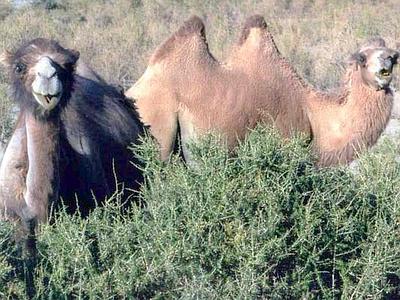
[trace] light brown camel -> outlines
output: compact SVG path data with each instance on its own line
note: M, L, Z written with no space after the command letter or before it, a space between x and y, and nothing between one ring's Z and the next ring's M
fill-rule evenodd
M190 159L186 144L191 139L210 130L219 132L226 136L227 145L231 150L259 121L275 125L286 138L296 132L302 132L311 138L321 166L347 163L355 158L358 152L374 144L387 124L391 112L393 100L393 92L390 86L393 66L397 63L398 52L387 47L382 39L376 38L362 47L351 57L341 91L336 94L323 93L315 89L303 81L279 52L263 18L256 15L247 19L239 39L227 61L223 63L219 62L210 54L205 36L204 24L197 16L191 17L183 26L155 51L145 72L135 85L125 93L130 98L138 99L136 103L143 122L148 125L161 147L161 158L165 161L173 150L178 130L181 136L183 153L186 159Z

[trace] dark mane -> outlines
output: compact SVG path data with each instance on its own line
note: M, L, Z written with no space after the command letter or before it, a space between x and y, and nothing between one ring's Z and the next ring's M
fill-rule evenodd
M61 149L67 150L61 161L61 165L69 166L71 162L79 162L74 169L67 169L61 179L61 194L68 195L72 191L82 190L79 199L85 199L85 205L81 204L80 211L85 214L96 205L91 193L97 196L96 201L101 202L105 196L109 196L115 189L114 183L117 180L130 190L137 190L142 179L137 169L131 162L139 166L139 163L129 149L129 145L138 143L138 137L144 133L144 127L135 108L133 101L125 97L116 87L75 75L72 92L66 105L61 108L60 114L62 129ZM79 177L81 173L85 174L87 187L82 189L82 183L77 183L75 178ZM73 212L76 208L74 203L69 202L68 205ZM63 161L64 158L70 161Z
M74 117L84 120L88 124L83 128L94 128L110 139L114 140L119 143L128 143L132 137L138 133L143 133L143 125L137 112L133 101L125 97L121 91L114 86L109 85L83 77L76 75L74 77L73 90L68 101L68 105L65 105L61 111L61 119L66 118L71 111L74 111ZM65 119L66 122L70 123L72 127L84 126L76 120L71 120ZM135 121L132 127L132 120Z
M115 191L117 182L127 188L122 200L126 200L132 196L127 191L137 191L142 181L142 175L138 168L139 162L128 148L133 143L139 143L139 137L144 131L144 127L136 110L133 100L126 98L122 91L114 86L107 84L100 76L84 63L76 63L80 53L73 50L62 48L57 42L44 39L36 39L24 45L9 58L10 88L10 95L19 105L21 115L33 115L35 119L43 124L54 123L60 125L57 129L59 140L59 154L54 153L59 159L59 194L70 212L74 212L77 208L77 198L80 211L82 215L87 215L91 209ZM35 72L29 72L29 68L35 67L35 62L42 53L49 53L53 63L57 77L62 85L62 91L60 99L56 106L49 110L39 104L35 99L31 86L36 76ZM27 71L23 74L13 72L15 65L21 61L27 65ZM38 163L39 168L47 168L43 160ZM20 145L26 149L29 145Z

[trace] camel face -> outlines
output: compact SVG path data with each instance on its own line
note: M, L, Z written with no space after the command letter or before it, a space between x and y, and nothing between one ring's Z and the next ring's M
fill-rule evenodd
M393 68L397 63L399 53L397 51L384 47L369 47L362 49L356 54L357 60L358 65L360 66L360 70L363 81L369 86L373 87L374 89L379 90L387 88L390 84L392 80L393 74Z
M63 48L56 42L45 39L36 39L26 44L14 53L6 53L2 55L2 60L8 68L11 79L12 90L23 98L26 103L43 112L48 112L54 109L64 96L63 91L68 90L72 79L72 74L75 68L75 65L79 57L79 52Z

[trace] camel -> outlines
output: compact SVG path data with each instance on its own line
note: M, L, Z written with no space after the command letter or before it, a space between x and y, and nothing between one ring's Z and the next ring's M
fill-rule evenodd
M50 207L58 208L62 200L70 213L79 210L83 216L87 216L91 209L115 192L117 184L123 183L125 190L122 201L126 201L133 197L129 190L137 191L143 176L137 167L139 163L128 148L131 143L136 143L144 128L132 103L118 89L105 83L105 81L86 65L79 62L79 52L64 48L55 41L39 38L24 44L16 52L6 52L0 59L8 70L10 82L10 94L20 107L20 111L15 129L6 149L0 168L0 209L4 218L22 223L27 231L32 234L37 225L47 221Z
M229 149L233 149L257 123L264 123L275 126L285 138L301 133L309 137L318 160L317 164L321 167L348 163L357 157L358 153L374 144L384 129L390 117L393 100L393 91L391 87L392 70L397 61L399 53L386 47L384 39L378 38L372 39L351 56L341 89L338 93L321 92L302 80L279 51L263 17L256 15L247 19L238 41L224 63L218 61L210 54L205 34L205 26L199 17L193 16L154 52L143 75L126 93L127 97L136 99L136 105L142 120L159 143L161 159L166 160L173 151L177 134L181 136L183 156L186 160L191 161L187 145L192 140L209 131L221 133Z

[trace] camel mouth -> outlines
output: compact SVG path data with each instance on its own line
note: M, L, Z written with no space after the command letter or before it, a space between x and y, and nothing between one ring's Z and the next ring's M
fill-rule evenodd
M35 99L45 110L51 110L57 105L60 100L61 96L61 93L58 93L54 95L47 94L45 95L33 92Z
M382 77L386 78L391 76L391 71L386 69L382 69L379 73L379 76Z

